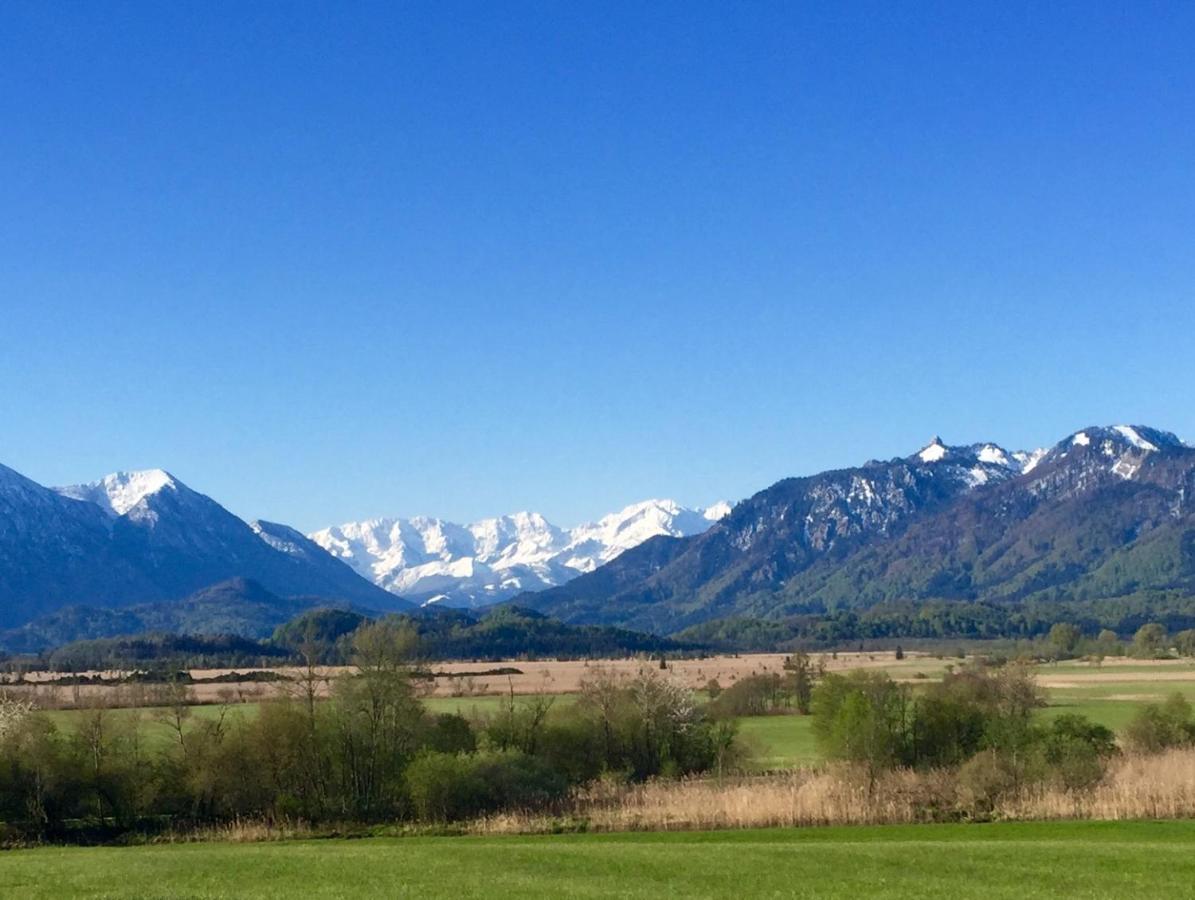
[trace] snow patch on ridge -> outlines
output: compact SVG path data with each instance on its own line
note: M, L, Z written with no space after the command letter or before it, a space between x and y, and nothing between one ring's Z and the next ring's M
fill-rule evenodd
M1113 428L1133 445L1139 449L1154 452L1158 451L1158 447L1144 438L1133 426L1117 425Z
M1018 451L1013 454L1013 459L1018 463L1021 474L1027 474L1037 467L1037 466L1050 451L1046 448L1040 448L1033 451Z
M979 451L977 455L980 462L998 465L1007 468L1013 468L1015 467L1004 449L994 444L986 444Z

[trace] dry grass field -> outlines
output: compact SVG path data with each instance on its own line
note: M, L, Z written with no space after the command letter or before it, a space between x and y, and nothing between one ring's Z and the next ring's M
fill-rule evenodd
M447 676L436 678L428 696L440 697L482 696L514 693L518 695L578 693L583 682L599 671L632 674L659 663L638 658L607 660L523 660L436 663L430 668ZM750 675L782 672L786 653L713 655L705 658L668 660L667 667L673 676L692 689L701 690L714 678L724 687ZM816 654L814 660L828 671L846 671L863 668L887 670L896 680L909 681L940 677L946 667L959 661L912 653L898 661L892 652ZM109 701L109 705L141 705L119 702L124 696L135 702L137 690L109 685L50 685L45 682L62 677L62 673L35 672L26 674L28 684L15 688L33 694L42 706L75 705ZM284 684L245 682L194 684L190 689L196 703L249 702L265 699L287 689ZM203 680L251 670L243 669L190 669L193 678ZM318 669L326 693L328 681L350 670L346 667L322 667ZM75 673L83 677L118 678L126 673L118 671L90 671ZM279 666L270 670L296 679L304 674L301 669ZM504 675L483 674L501 668L518 668L520 674Z

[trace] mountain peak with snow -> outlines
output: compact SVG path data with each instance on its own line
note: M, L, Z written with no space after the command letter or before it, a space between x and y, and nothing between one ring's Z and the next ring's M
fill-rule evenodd
M990 475L992 471L1005 470L1015 475L1024 474L1036 467L1048 452L1045 448L1028 451L1009 451L996 443L986 442L963 446L949 446L937 435L928 444L909 459L915 459L926 465L943 462L969 466L973 477L979 484L987 481L985 470Z
M1129 449L1149 453L1175 449L1184 449L1188 447L1175 433L1141 425L1130 425L1120 424L1107 426L1092 426L1077 431L1059 443L1054 449L1060 453L1071 447L1096 447L1100 452L1109 453L1123 449Z
M668 499L652 499L630 505L593 522L566 529L553 524L539 513L523 511L463 525L428 517L371 519L323 529L307 537L382 588L419 602L461 606L481 606L499 602L521 592L555 586L602 565L628 549L656 536L684 537L707 530L730 511L730 504L722 502L703 509L690 509Z
M54 488L58 493L70 498L89 501L97 505L111 516L117 517L126 515L148 497L167 491L177 492L183 485L168 472L162 469L144 470L112 473L95 482Z
M949 453L949 449L943 442L940 437L935 435L931 440L917 455L922 462L929 463L937 462L946 457Z
M1087 426L1064 439L1048 452L1047 458L1053 461L1061 460L1073 454L1095 462L1088 464L1098 468L1105 468L1125 480L1135 478L1149 456L1191 449L1178 436L1171 432L1140 425Z

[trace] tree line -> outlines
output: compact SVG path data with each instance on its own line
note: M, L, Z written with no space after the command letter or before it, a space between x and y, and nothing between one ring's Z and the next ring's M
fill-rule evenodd
M646 669L633 678L620 678L597 672L585 682L578 703L560 704L550 696L507 697L496 712L474 718L427 712L409 664L416 636L391 620L362 625L353 632L353 673L336 678L326 699L321 675L313 665L294 685L291 697L261 704L256 715L198 715L186 701L186 685L179 684L173 701L155 711L157 740L152 740L138 719L107 708L83 710L74 728L58 729L53 720L10 698L0 707L0 819L20 834L63 837L87 828L120 833L140 828L181 827L240 818L299 819L308 822L445 822L507 809L548 809L563 801L571 789L608 773L630 780L705 772L729 765L737 752L734 723L713 719L691 694L658 670Z
M185 635L158 633L78 640L33 656L9 656L7 667L72 671L159 668L265 667L297 663L314 653L324 665L346 665L352 660L354 633L377 619L351 610L323 608L308 611L277 627L268 639L260 640L230 635ZM702 652L701 645L611 627L567 625L536 612L504 605L480 615L461 610L434 610L424 614L387 615L386 620L419 636L419 657L427 661L452 659L493 660L542 657L563 658L601 658Z
M1140 596L1089 601L1011 603L976 601L940 601L894 602L868 608L812 609L780 619L734 617L707 622L685 629L675 637L721 650L774 650L781 647L839 648L866 641L892 642L898 640L937 641L945 640L1030 641L1044 639L1057 622L1072 623L1083 636L1094 637L1106 631L1118 640L1130 640L1143 625L1156 624L1170 634L1195 629L1195 618L1189 594L1179 592L1150 592Z

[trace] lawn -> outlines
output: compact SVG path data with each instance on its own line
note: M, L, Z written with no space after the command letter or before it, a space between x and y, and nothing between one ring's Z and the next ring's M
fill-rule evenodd
M23 897L220 898L461 897L684 897L955 898L1179 896L1195 882L1195 822L1159 823L1075 823L909 826L722 832L500 837L385 838L245 844L185 844L122 848L45 848L7 852L0 859L0 896Z

